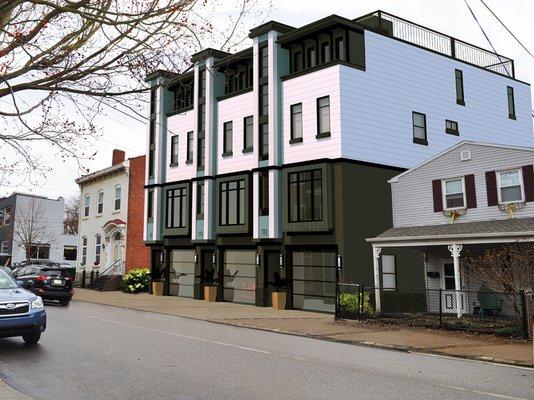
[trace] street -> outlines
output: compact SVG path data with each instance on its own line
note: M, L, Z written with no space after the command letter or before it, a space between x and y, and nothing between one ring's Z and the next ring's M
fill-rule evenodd
M349 345L224 325L159 314L73 301L68 308L47 304L48 328L37 347L26 347L21 339L0 339L0 378L37 400L84 399L351 399L534 399L534 371L523 368L509 367L480 362L414 354Z

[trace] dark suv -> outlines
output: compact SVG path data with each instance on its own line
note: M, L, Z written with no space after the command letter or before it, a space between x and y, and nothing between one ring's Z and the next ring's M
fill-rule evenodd
M73 295L73 278L68 269L59 267L52 267L44 265L29 265L14 271L14 277L17 281L21 281L22 286L26 289L41 297L45 300L58 300L60 304L64 306L68 305Z

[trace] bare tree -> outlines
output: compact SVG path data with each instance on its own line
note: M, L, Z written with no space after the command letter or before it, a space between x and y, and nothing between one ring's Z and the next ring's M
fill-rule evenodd
M534 289L534 243L530 242L514 242L501 247L497 247L486 250L482 255L473 256L469 254L464 261L464 265L469 281L481 283L489 289L497 292L506 294L513 305L516 316L520 319L522 314L518 293L523 290Z
M78 234L79 211L80 203L80 196L75 196L66 200L65 205L64 233L67 234L74 234L74 235Z
M37 198L29 197L26 201L18 203L15 212L15 226L13 240L18 246L24 250L28 264L32 258L37 258L35 252L36 248L40 245L49 246L59 238L52 225L51 222L47 216L44 208Z
M0 124L6 128L0 131L0 145L11 152L0 154L0 181L36 171L44 173L46 169L32 150L34 144L48 143L61 159L73 158L79 161L94 156L93 139L99 135L93 119L104 107L119 107L137 118L144 120L141 101L147 88L143 78L150 72L158 68L179 72L188 68L191 54L208 44L228 51L243 44L243 29L248 17L260 19L271 7L260 7L260 3L268 0L53 0L0 0ZM223 30L216 30L211 21L217 7L230 8L228 22Z

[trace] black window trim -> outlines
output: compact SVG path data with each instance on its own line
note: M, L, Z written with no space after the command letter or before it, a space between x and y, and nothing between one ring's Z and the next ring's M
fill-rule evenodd
M186 158L187 156L185 164L191 164L193 163L194 155L194 133L193 131L189 131L186 135L186 141L187 139L186 148L187 153Z
M465 95L464 86L463 75L463 71L459 69L455 69L455 83L456 103L459 105L465 106ZM461 97L458 96L458 89L462 90L461 91Z
M246 204L247 200L246 195L246 180L243 178L239 178L234 180L227 180L219 182L219 202L218 206L219 210L219 225L224 227L243 226L247 223L246 214ZM224 223L223 222L222 206L223 192L226 196L226 211L225 215L228 223L229 209L229 194L230 190L236 191L236 224ZM241 207L240 200L240 190L242 190L244 194L244 199L245 203L243 206L243 214L241 217L240 212ZM236 182L236 189L229 189L229 184ZM240 182L244 183L243 184L243 188L240 187ZM242 216L243 223L239 223ZM227 187L223 191L223 186Z
M229 157L233 155L233 121L227 121L223 123L223 150L222 157ZM228 143L227 130L229 125L230 133L230 143Z
M420 112L412 111L412 128L413 132L412 133L413 139L413 143L423 145L428 145L428 136L427 127L426 114ZM424 139L415 137L415 126L416 128L414 116L417 114L423 116L424 122L424 129L425 137Z
M180 135L176 134L171 136L171 140L170 159L170 167L174 167L178 166L179 146L179 136ZM175 151L175 143L176 145L176 154ZM176 143L174 142L176 139Z
M445 132L452 135L459 136L460 133L459 132L458 123L459 122L447 119L445 121ZM453 128L453 125L456 125L456 129ZM448 125L451 125L451 128L448 127Z
M316 139L326 138L331 136L331 120L330 105L331 107L330 101L330 97L328 94L327 96L323 96L316 99L316 106L317 126L317 130ZM330 130L327 132L321 132L320 129L320 116L321 116L320 112L320 108L321 108L319 105L321 100L328 99L329 122Z
M316 168L298 171L289 172L287 176L287 191L288 195L287 212L287 219L289 223L300 223L321 222L325 219L324 200L325 193L323 189L324 171L320 168ZM311 177L311 186L312 190L311 197L311 210L312 218L309 220L302 220L300 214L300 189L299 184L307 181L301 181L301 175L306 173L310 173ZM314 190L315 186L314 181L320 181L321 199L320 203L321 211L321 219L315 219L315 195ZM297 183L297 188L296 192L297 196L296 203L297 201L297 220L291 220L291 206L292 202L291 195L291 183ZM322 174L320 179L314 179L315 174L318 170ZM292 175L296 175L297 179L296 182L291 182Z
M243 147L242 152L243 154L252 152L253 150L254 125L253 115L251 115L243 118ZM253 121L252 122L251 126L252 131L251 140L252 138L252 143L247 143L247 120Z
M515 100L514 89L512 86L507 86L507 97L508 111L508 115L509 119L516 120Z
M166 229L182 229L187 227L187 208L186 210L186 215L182 215L183 203L187 201L187 187L176 187L174 188L166 189L166 198L165 196L166 203L165 226ZM175 197L179 198L179 213L180 211L179 220L179 226L169 226L169 211L171 212L170 221L174 221L175 212L174 201L171 202L173 206L169 208L169 200L170 198L174 199ZM179 193L176 197L173 192L177 192ZM172 192L172 196L168 195ZM188 204L186 203L186 208Z

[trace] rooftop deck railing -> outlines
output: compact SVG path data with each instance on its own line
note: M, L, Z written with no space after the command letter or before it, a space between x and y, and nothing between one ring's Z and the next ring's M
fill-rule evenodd
M488 70L506 76L514 78L515 76L513 59L511 59L465 42L390 14L380 11L379 11L357 18L356 22L366 26L374 28L381 32L396 38L433 51Z

